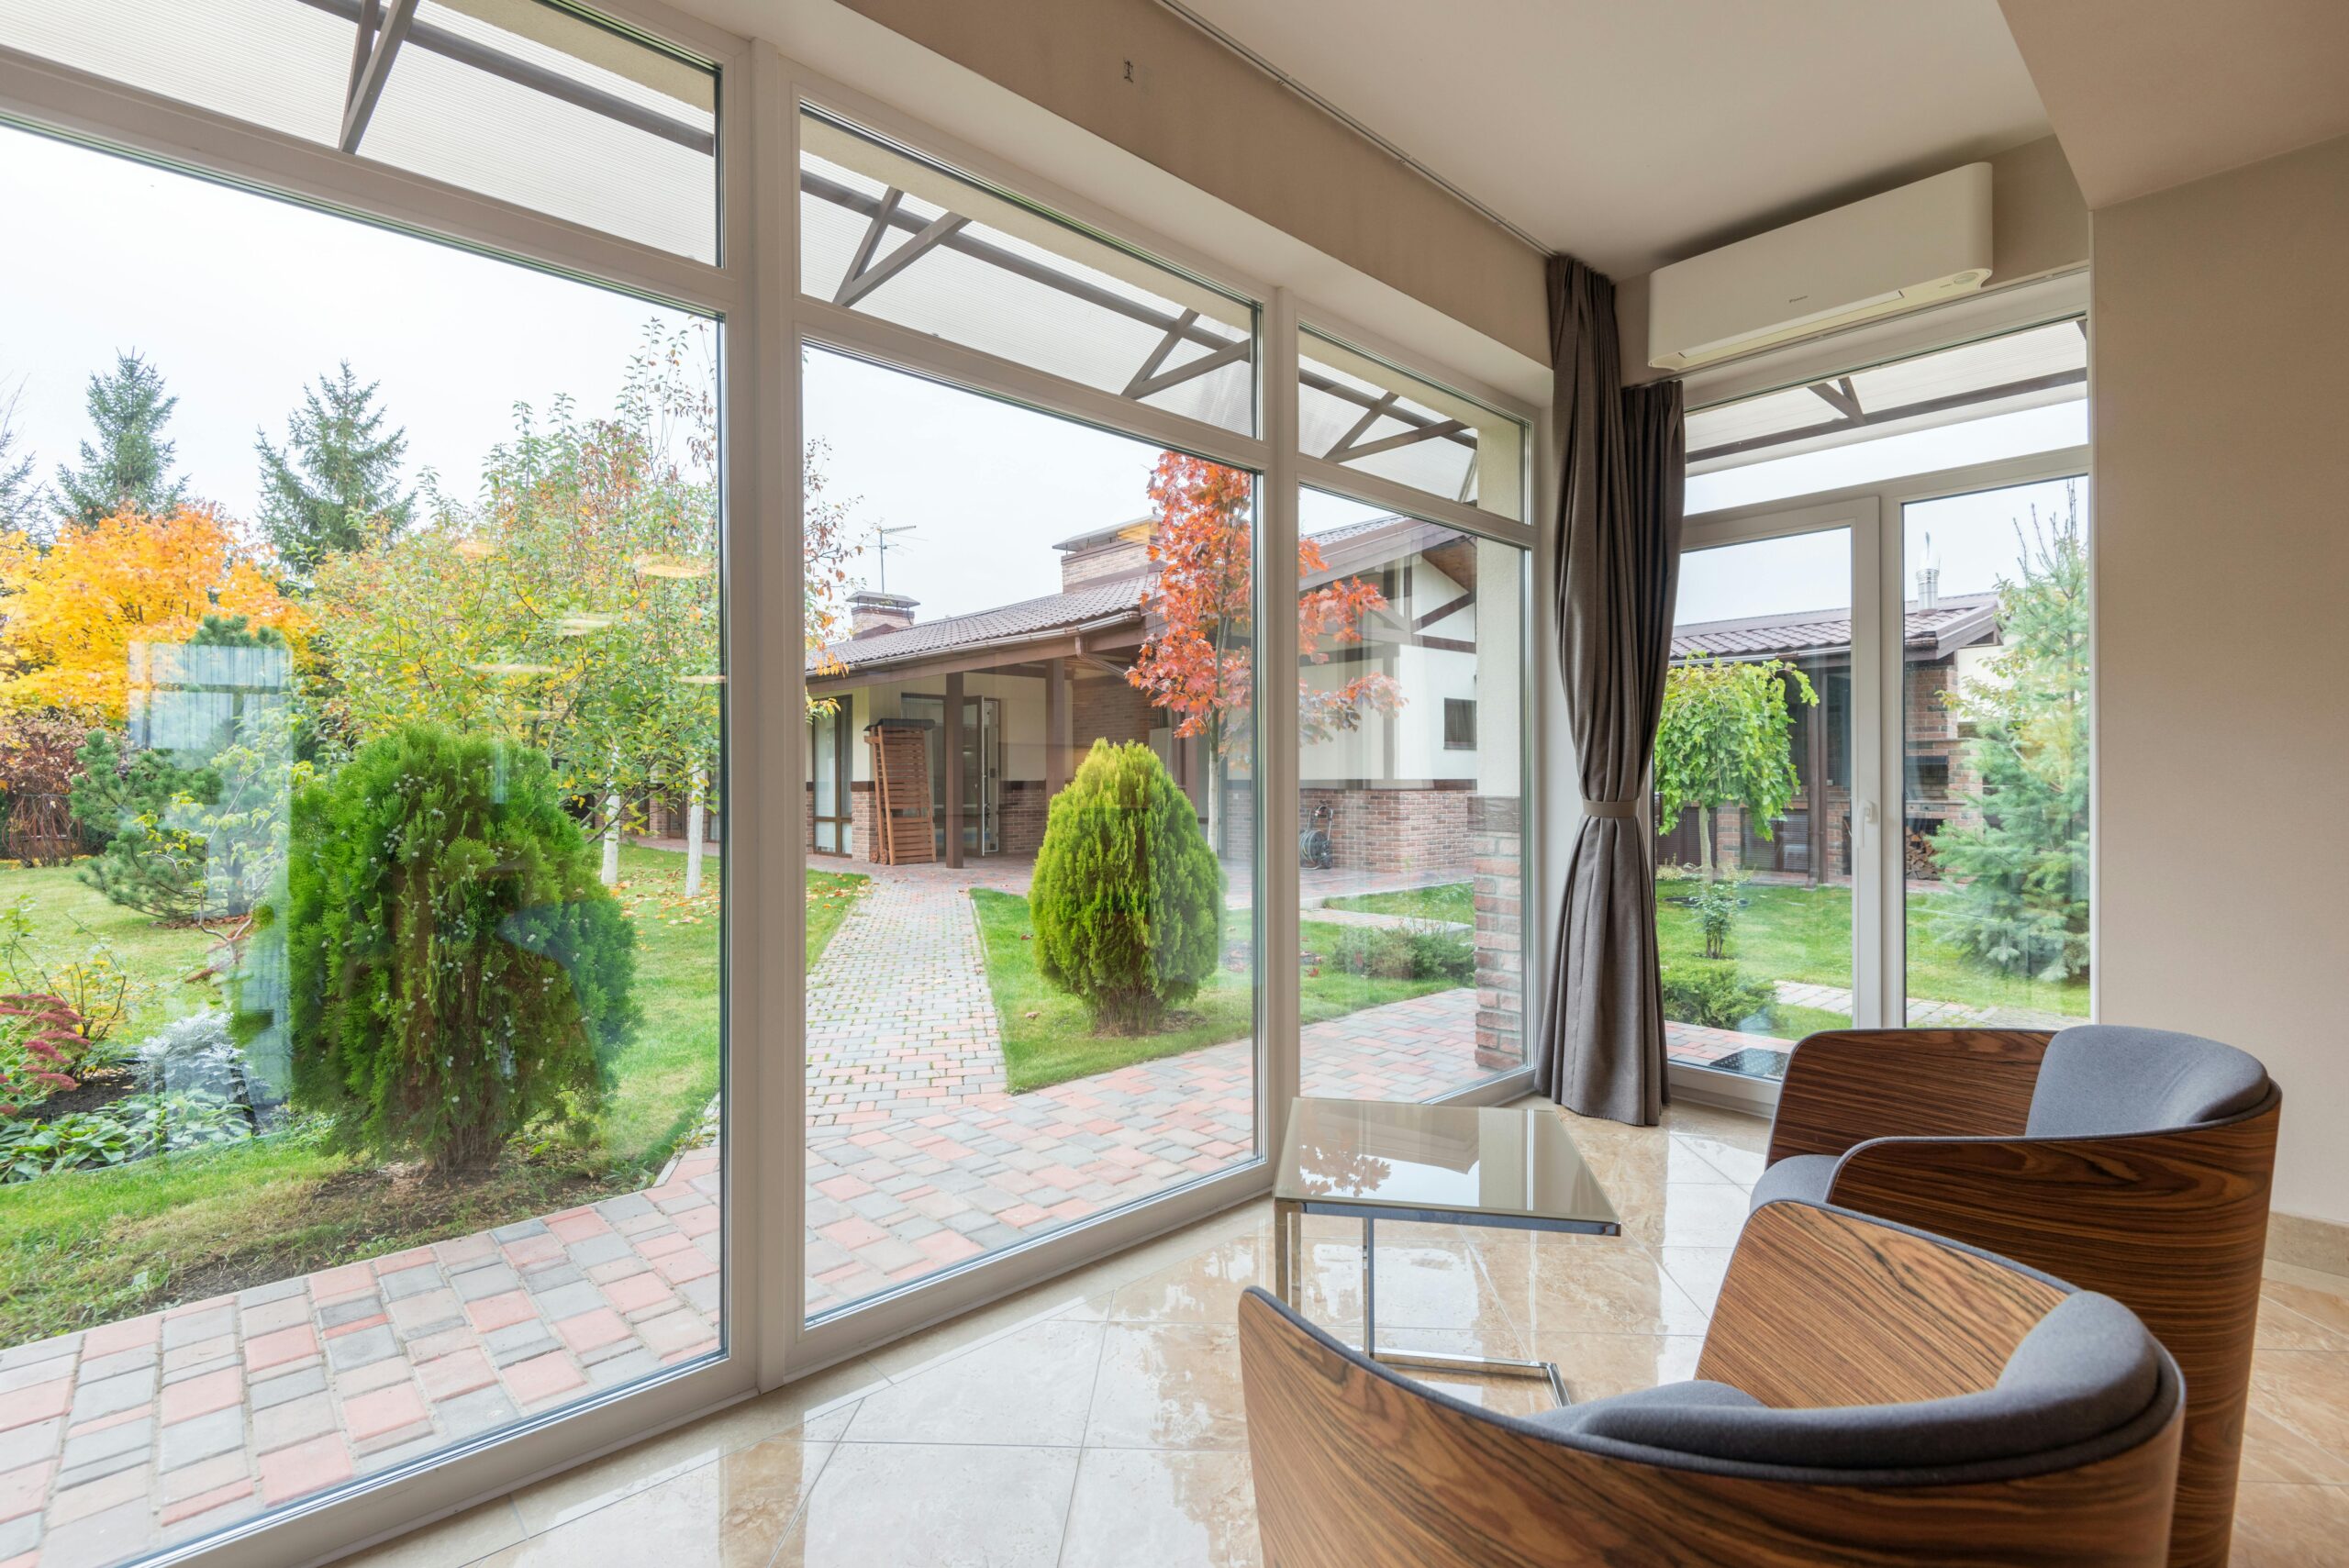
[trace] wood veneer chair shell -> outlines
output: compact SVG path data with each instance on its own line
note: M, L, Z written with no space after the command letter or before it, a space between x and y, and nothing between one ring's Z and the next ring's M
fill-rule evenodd
M2030 1030L1851 1030L1809 1037L1790 1059L1767 1162L1807 1152L1843 1155L1825 1201L1964 1240L2121 1300L2169 1349L2187 1382L2187 1403L2169 1562L2171 1568L2223 1568L2229 1560L2280 1107L2280 1089L2242 1115L2204 1125L2140 1134L2035 1139L2022 1135L2041 1059L2052 1036Z
M1751 1466L1682 1468L1579 1448L1450 1401L1357 1360L1288 1320L1269 1298L1252 1293L1240 1307L1241 1343L1257 1507L1268 1568L1803 1568L1929 1563L2004 1568L2155 1568L2164 1559L2179 1424L2173 1381L2167 1418L2149 1418L2143 1439L2115 1453L2034 1474L1951 1484L1820 1484ZM1699 1374L1734 1382L1767 1404L1854 1403L1930 1398L1987 1386L2025 1334L2065 1293L2045 1280L1926 1237L1807 1206L1779 1203L1754 1216L1732 1262ZM1817 1352L1823 1342L1843 1349L1831 1363Z

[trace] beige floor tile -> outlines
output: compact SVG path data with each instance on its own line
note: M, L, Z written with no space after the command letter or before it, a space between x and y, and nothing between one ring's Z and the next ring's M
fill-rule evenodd
M1573 1333L1537 1338L1532 1354L1557 1363L1574 1399L1581 1403L1693 1377L1703 1342L1701 1336L1595 1333Z
M1664 1246L1656 1252L1668 1275L1709 1315L1715 1309L1720 1287L1734 1251L1734 1246Z
M1659 1246L1733 1248L1740 1235L1750 1207L1747 1189L1729 1183L1693 1184L1675 1182L1664 1187L1660 1233L1653 1237L1642 1235L1641 1239Z
M2349 1281L2333 1281L2331 1277L2302 1271L2299 1280L2270 1276L2263 1284L2263 1300L2283 1308L2333 1337L2337 1343L2327 1348L2349 1350Z
M1248 1455L1243 1451L1170 1451L1096 1449L1083 1453L1058 1568L1254 1568L1262 1562Z
M2349 1485L2349 1460L2340 1459L2280 1422L2256 1399L2246 1418L2241 1477L2245 1482L2293 1484Z
M2239 1488L2231 1568L2321 1568L2343 1562L2343 1541L2349 1541L2349 1487L2261 1484L2254 1483Z
M2349 1356L2321 1351L2256 1351L2253 1367L2253 1405L2338 1459L2349 1460Z
M1075 1449L847 1443L841 1444L774 1560L777 1568L1053 1568L1058 1554L1079 1459Z
M508 1497L500 1497L417 1530L384 1545L342 1560L342 1568L461 1568L523 1540L526 1532Z
M1499 1300L1520 1334L1536 1342L1550 1335L1584 1332L1702 1334L1707 1313L1667 1273L1653 1251L1633 1240L1542 1235L1526 1246L1488 1248L1481 1254Z
M1201 1325L1110 1324L1104 1340L1084 1443L1089 1448L1233 1449L1244 1446L1245 1426L1237 1329Z
M1107 1329L1104 1324L1050 1320L1011 1332L863 1397L845 1436L853 1442L986 1443L1074 1447L1084 1437L1092 1391L1092 1375Z
M2349 1337L2287 1304L2277 1284L2271 1283L2263 1289L2254 1340L2256 1350L2307 1350L2349 1351Z
M1681 1099L1665 1107L1663 1123L1664 1130L1675 1136L1709 1138L1757 1155L1766 1152L1772 1125L1766 1118Z
M835 1450L786 1438L768 1440L652 1485L525 1540L486 1560L495 1568L576 1568L580 1563L658 1564L660 1568L765 1568Z
M1189 1257L1119 1287L1110 1298L1107 1315L1115 1321L1180 1322L1230 1327L1236 1324L1239 1299L1249 1286L1273 1287L1270 1237L1252 1236L1216 1242Z
M1758 1180L1765 1168L1765 1155L1763 1151L1709 1133L1675 1132L1672 1136L1675 1142L1690 1150L1732 1182L1749 1188Z
M1090 1304L1099 1296L1066 1282L1054 1282L1056 1288L1038 1287L974 1309L948 1321L917 1332L874 1351L864 1359L871 1368L897 1382L1013 1333L1050 1321L1101 1321L1102 1314Z
M1411 1327L1458 1329L1496 1336L1508 1332L1508 1320L1477 1262L1478 1233L1467 1228L1383 1225L1376 1227L1376 1318L1382 1329ZM1331 1232L1308 1229L1303 1250L1301 1310L1313 1322L1334 1330L1361 1322L1363 1312L1363 1257L1358 1225Z

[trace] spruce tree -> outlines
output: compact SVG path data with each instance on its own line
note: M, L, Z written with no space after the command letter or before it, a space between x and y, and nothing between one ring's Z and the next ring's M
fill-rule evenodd
M373 406L378 383L358 384L348 361L342 361L336 375L320 375L315 390L305 389L304 405L288 417L288 440L282 450L257 430L256 449L262 462L261 520L287 571L306 578L328 553L362 549L379 527L398 533L412 522L415 496L399 489L399 473L406 446L404 428L384 432L384 412Z
M30 451L19 451L20 436L14 425L17 396L13 394L0 405L0 534L19 532L39 536L51 513L46 491L33 477L35 460Z
M1981 817L1978 826L1947 828L1936 839L1936 857L1954 891L1940 904L1937 933L1999 973L2052 984L2069 979L2087 968L2089 906L2089 728L2087 569L2076 493L2068 488L2065 514L2043 521L2033 510L2029 536L2022 539L2021 579L2000 584L1998 617L2001 645L1994 676L1966 682L1944 700L1974 730L1966 753L1981 786L1968 800Z
M128 507L150 517L171 512L186 499L186 478L171 474L175 445L160 435L175 408L177 398L165 395L162 376L139 354L117 352L115 371L90 377L86 403L98 442L81 442L79 469L59 468L57 484L60 514L71 525L86 528Z

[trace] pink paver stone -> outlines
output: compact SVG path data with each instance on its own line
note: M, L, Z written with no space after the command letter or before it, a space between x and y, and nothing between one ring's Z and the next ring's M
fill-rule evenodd
M529 1407L584 1385L586 1379L566 1354L557 1351L523 1361L503 1370L503 1382L518 1405Z
M527 1291L518 1289L484 1297L467 1305L467 1315L476 1330L484 1333L537 1317L536 1304Z

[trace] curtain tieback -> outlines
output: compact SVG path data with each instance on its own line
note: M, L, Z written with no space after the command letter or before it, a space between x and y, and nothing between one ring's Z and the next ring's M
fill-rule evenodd
M1581 802L1585 817L1606 819L1621 819L1637 820L1640 804L1637 800L1611 801L1586 799Z

